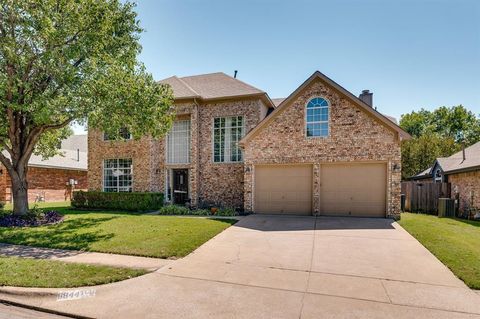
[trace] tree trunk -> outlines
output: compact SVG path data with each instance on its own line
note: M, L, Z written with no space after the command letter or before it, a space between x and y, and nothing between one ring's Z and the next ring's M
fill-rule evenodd
M13 201L13 210L14 214L23 215L28 212L28 184L26 176L26 171L20 170L21 171L16 171L11 174L11 178Z

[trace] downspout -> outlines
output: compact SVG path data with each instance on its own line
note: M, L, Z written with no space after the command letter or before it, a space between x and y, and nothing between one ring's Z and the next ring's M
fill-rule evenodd
M200 121L199 114L200 116L199 111L200 106L195 97L193 100L196 107L196 126L195 124L196 130L196 146L195 144L196 150L196 171L195 175L196 191L196 199L195 197L196 206L200 205L199 204L200 185L199 181L200 167L200 156L199 129Z

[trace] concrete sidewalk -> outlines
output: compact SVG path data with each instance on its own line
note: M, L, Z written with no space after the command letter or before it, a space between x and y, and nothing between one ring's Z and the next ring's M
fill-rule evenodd
M94 297L59 301L58 294L79 289L44 289L0 288L0 298L72 314L96 318L328 318L480 318L480 296L467 287L427 250L396 223L387 219L259 216L247 217L218 235L191 254L152 273L120 282L84 289L95 289Z
M153 271L159 269L164 266L170 264L172 260L124 255L103 253L89 252L44 248L19 245L15 245L0 243L0 255L3 256L28 258L57 260L65 262L112 266L116 267L137 268Z

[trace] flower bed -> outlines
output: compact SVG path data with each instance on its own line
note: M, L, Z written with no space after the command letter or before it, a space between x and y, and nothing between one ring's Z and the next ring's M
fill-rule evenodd
M52 211L37 213L29 213L25 215L16 215L12 213L3 214L0 218L0 227L32 227L46 225L56 224L62 222L64 218L61 214L56 211Z

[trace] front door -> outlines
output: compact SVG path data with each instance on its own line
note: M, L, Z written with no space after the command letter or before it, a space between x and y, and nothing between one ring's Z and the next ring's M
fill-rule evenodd
M173 169L173 200L174 204L178 204L183 205L188 201L188 169Z

